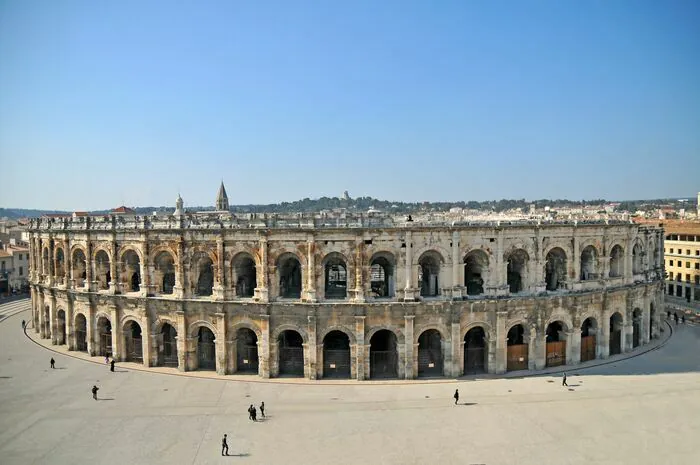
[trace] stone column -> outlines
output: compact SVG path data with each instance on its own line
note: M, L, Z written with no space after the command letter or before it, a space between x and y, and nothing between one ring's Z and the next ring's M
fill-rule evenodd
M570 330L566 332L567 338L567 355L566 364L579 364L581 359L581 333L580 329L574 329Z
M224 256L224 245L222 237L217 237L217 261L215 265L215 279L212 296L214 300L221 301L225 299L225 285L224 287L225 279Z
M541 351L538 343L540 339L544 340L546 336L544 337L538 337L537 331L535 325L530 325L529 337L528 350L528 370L537 370L543 368L544 364L542 358L540 354Z
M269 322L269 315L262 314L260 316L261 338L258 342L259 366L259 375L264 378L271 378L270 347L271 349Z
M498 230L495 265L496 269L495 278L490 278L494 290L488 293L492 295L508 295L509 291L509 286L507 285L506 270L507 265L504 261L504 233L502 229Z
M146 303L144 307L144 313L142 333L142 342L143 362L144 366L149 367L156 366L157 362L157 347L150 317L149 318L148 303Z
M507 372L507 330L506 325L508 317L507 311L501 311L496 313L496 320L495 335L489 334L485 335L489 338L488 350L488 365L487 369L489 373L502 374ZM491 349L493 345L494 350Z
M306 280L306 302L317 302L317 297L315 277L315 243L312 235L307 241L307 263L306 272L304 277Z
M187 330L184 311L175 311L176 315L177 333L176 340L178 360L178 371L187 371Z
M580 273L580 240L578 236L576 228L574 231L573 246L573 256L571 262L574 269L569 272L569 276L567 276L567 282L571 279L568 277L573 275L573 281L580 281L581 278Z
M49 323L50 332L49 337L50 335L52 345L56 345L59 344L57 326L57 322L56 297L52 292L50 302L50 325Z
M355 327L356 349L356 357L354 361L355 365L356 379L360 381L369 378L369 373L366 369L366 364L368 361L366 358L365 335L365 316L355 316Z
M86 255L85 260L86 272L85 270L86 276L84 286L84 290L90 291L94 290L95 286L93 285L92 254L93 248L89 236L86 242Z
M405 366L405 379L413 379L417 377L417 359L413 360L417 357L417 344L414 344L414 323L415 315L404 315L405 325L404 331L405 343L404 342L405 350L405 360L404 358ZM413 356L415 352L416 357Z
M67 299L66 312L66 342L69 351L75 351L75 341L74 318L74 303L73 299L69 295Z
M307 315L307 328L308 340L305 348L304 346L305 363L306 361L304 368L304 374L306 378L313 380L317 379L317 349L316 345L317 333L317 326L316 317L313 315Z
M352 296L352 301L359 303L365 302L364 279L364 253L363 255L364 244L361 238L358 238L356 242L355 272L355 285Z
M263 236L260 239L259 247L260 253L260 262L259 267L260 269L257 273L257 286L254 291L254 300L261 303L265 303L269 302L268 273L268 243L267 238ZM235 286L235 282L231 284Z
M632 236L628 234L625 247L624 254L624 275L623 273L625 283L631 283L633 279L632 266L632 258L633 240Z
M142 295L145 296L151 296L155 294L155 286L152 285L151 272L151 268L149 246L148 237L146 236L142 247L143 261L141 268L142 283L141 287Z
M70 242L68 236L64 241L64 248L63 246L64 254L64 272L63 283L66 287L67 290L72 288L70 281L71 256L70 251Z
M40 338L42 339L46 338L46 327L45 304L45 295L43 291L40 291L39 304L39 328Z
M220 375L227 375L228 355L228 335L226 318L226 314L222 312L215 313L217 320L217 336L215 341L216 361L216 372Z
M176 265L175 274L175 284L173 288L173 296L178 299L182 299L184 296L184 286L185 282L184 275L184 257L185 253L184 248L184 240L180 237L177 242L177 255L175 258Z
M603 314L603 319L599 325L600 329L598 333L601 337L596 341L597 345L600 350L599 357L604 359L609 358L610 354L610 312L604 311Z
M89 301L88 314L86 320L86 332L87 346L88 352L90 356L95 356L97 353L97 345L95 339L95 328L96 324L95 317L95 307L92 301Z
M463 361L464 351L464 341L461 337L461 328L459 323L451 323L451 340L452 362L451 370L447 376L457 377L463 375L464 359Z
M413 284L413 272L412 268L413 264L412 243L412 233L410 230L406 232L406 244L405 267L405 276L404 301L416 301L416 291Z
M461 262L459 254L459 234L457 231L453 231L452 236L452 245L451 249L452 255L452 297L455 301L461 299L463 295L463 288L464 280L460 271L464 272L461 266Z
M125 360L125 355L123 350L122 337L122 329L119 316L120 317L118 308L116 304L112 303L110 308L112 331L112 350L113 358L118 361L122 361Z

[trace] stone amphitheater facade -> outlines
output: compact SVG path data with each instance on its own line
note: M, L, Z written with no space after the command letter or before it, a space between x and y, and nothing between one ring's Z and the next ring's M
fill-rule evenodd
M571 365L628 351L657 337L663 300L663 229L627 223L448 223L409 221L379 214L351 215L234 215L228 212L183 213L180 207L173 216L117 215L34 219L30 227L31 289L34 327L41 337L93 356L113 356L116 360L141 362L146 366L170 366L181 371L214 370L221 375L252 373L264 378L280 376L341 377L362 380L373 378L455 377L482 372L498 374L515 370L537 370L548 366Z

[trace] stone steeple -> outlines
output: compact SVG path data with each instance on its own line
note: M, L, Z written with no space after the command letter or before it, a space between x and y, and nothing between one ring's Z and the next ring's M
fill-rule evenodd
M184 214L183 203L183 201L179 193L176 202L176 208L174 214L176 216L180 216Z
M216 211L229 211L229 203L223 181L222 181L217 195L216 204Z

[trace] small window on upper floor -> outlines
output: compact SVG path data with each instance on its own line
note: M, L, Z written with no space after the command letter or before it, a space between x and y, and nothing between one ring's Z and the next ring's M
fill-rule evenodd
M673 254L674 253L674 249L672 248L670 248L669 251L670 254Z
M690 268L691 266L690 262L686 262L686 268Z
M670 267L674 266L674 262L673 260L669 260L669 266L672 266Z
M686 255L691 255L691 252L688 248L686 251Z

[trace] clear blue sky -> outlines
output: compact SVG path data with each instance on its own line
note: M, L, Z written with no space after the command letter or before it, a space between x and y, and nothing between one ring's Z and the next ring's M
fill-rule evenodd
M263 203L341 195L343 191L390 200L481 200L507 198L630 199L696 195L700 183L700 1L572 1L294 1L52 1L16 0L0 2L0 206L78 210L118 206L173 205L179 190L187 205L213 205L220 180L224 178L231 203Z

